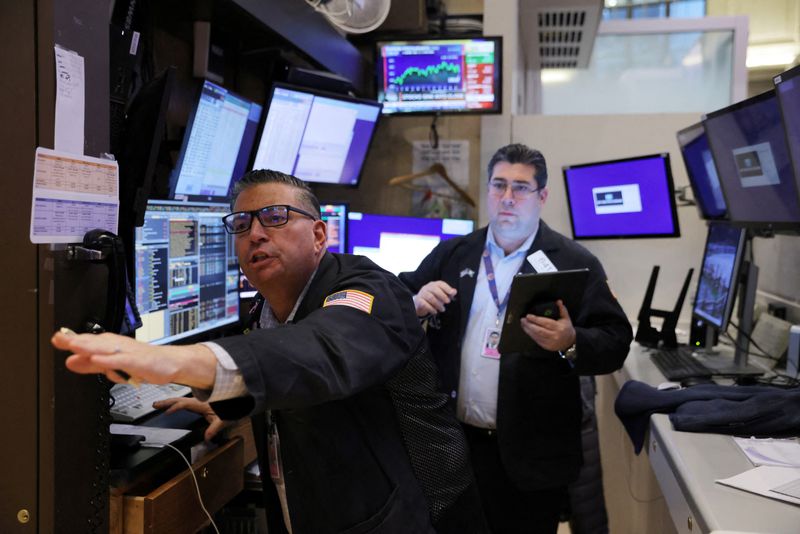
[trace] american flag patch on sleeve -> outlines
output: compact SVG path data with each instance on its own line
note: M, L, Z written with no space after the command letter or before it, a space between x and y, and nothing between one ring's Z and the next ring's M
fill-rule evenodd
M374 297L367 293L357 290L344 290L332 294L327 297L323 303L323 307L338 305L353 307L363 311L369 314L372 308Z

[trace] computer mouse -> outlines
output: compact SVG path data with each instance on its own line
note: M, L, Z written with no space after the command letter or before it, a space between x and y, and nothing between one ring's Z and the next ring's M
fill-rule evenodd
M662 391L665 390L673 390L681 388L681 384L677 382L666 381L668 382L663 382L659 384L658 383L657 389Z
M688 377L681 380L680 383L681 387L687 388L699 385L708 384L716 384L710 377L700 376L696 376L694 377Z

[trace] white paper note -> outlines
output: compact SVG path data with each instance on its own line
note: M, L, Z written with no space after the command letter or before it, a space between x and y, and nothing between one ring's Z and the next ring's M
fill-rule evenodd
M99 228L116 234L119 208L119 183L117 162L86 156L77 156L39 147L36 152L31 213L30 238L33 243L66 243L81 242L85 233L90 230Z
M74 52L55 45L56 91L56 98L54 147L57 151L80 155L84 154L84 125L85 101L84 58Z
M800 469L795 468L768 466L760 466L726 479L716 480L717 483L771 498L800 505L800 498L793 497L776 490L794 481L800 480Z

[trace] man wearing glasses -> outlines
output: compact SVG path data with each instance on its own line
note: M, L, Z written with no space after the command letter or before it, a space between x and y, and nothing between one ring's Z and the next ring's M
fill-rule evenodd
M326 253L326 224L319 219L319 202L303 181L275 171L252 171L235 185L233 212L222 219L227 231L233 234L241 268L261 296L254 318L258 327L247 334L192 346L150 346L112 333L95 336L58 333L52 338L56 347L75 353L67 359L68 369L80 373L103 373L115 382L123 381L120 370L134 379L157 383L175 382L193 386L197 397L205 398L223 420L252 416L265 492L270 533L465 533L486 531L461 429L447 406L448 396L436 391L437 375L408 290L394 277L363 257Z
M417 316L436 318L428 322L427 333L446 393L456 400L457 416L464 426L484 510L492 533L556 533L568 485L577 478L582 459L580 375L604 374L621 367L632 339L631 325L611 292L600 262L586 249L549 228L539 217L548 198L546 161L540 152L519 143L500 148L490 160L487 202L489 225L469 235L444 241L434 249L415 272L401 273L400 278L415 294ZM558 300L559 319L528 315L521 319L522 330L553 357L539 358L520 353L504 354L489 348L493 339L501 335L511 281L515 274L587 268L590 272L580 309L568 309Z

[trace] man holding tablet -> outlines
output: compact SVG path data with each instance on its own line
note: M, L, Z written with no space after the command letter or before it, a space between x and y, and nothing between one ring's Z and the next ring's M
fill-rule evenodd
M456 399L457 416L465 428L484 509L493 533L539 532L555 533L568 485L577 478L582 461L580 375L606 374L622 367L632 339L631 325L610 289L601 263L586 249L549 228L539 217L548 197L546 164L541 152L514 143L498 150L490 160L487 202L490 225L464 237L450 239L437 246L415 272L400 274L401 280L412 290L418 317L430 317L427 333L446 393ZM580 307L569 310L558 300L558 319L528 314L520 320L520 326L544 351L533 353L498 353L487 348L502 331L512 280L515 274L586 269L590 270Z

